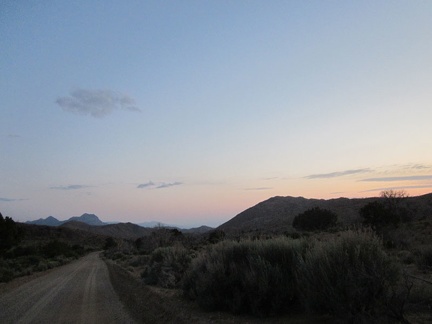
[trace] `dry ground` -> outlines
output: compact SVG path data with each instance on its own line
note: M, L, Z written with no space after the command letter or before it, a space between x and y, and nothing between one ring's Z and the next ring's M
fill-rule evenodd
M129 315L120 301L110 282L106 264L99 258L99 253L95 252L69 264L26 279L16 280L2 286L0 292L0 323L131 323L135 322Z

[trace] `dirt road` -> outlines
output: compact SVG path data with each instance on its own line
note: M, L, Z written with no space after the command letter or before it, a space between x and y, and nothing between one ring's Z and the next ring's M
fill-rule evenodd
M44 275L0 295L0 323L134 323L119 300L110 282L107 268L105 264L100 258L98 253L92 253L72 263L54 270Z

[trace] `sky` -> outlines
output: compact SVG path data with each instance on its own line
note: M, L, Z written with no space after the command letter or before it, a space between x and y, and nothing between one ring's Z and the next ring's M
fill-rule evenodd
M357 198L378 196L382 190L403 190L412 197L432 192L432 1L294 1L190 1L18 1L2 0L0 6L0 212L20 222L53 216L61 220L92 212L104 221L138 222L155 221L185 227L204 225L218 226L248 208L273 196L288 196L327 199L342 197Z

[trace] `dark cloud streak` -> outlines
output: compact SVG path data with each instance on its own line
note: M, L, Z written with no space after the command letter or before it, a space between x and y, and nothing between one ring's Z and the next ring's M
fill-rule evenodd
M387 177L383 177L369 178L360 180L360 181L367 182L383 182L402 181L417 181L428 180L432 180L432 175L419 175L415 176L403 176Z
M135 104L135 100L127 95L109 90L94 90L78 89L70 93L70 96L62 97L57 98L56 103L65 111L78 114L87 115L97 118L101 118L110 114L115 110L122 110L139 112L140 110Z
M324 179L331 178L340 177L348 175L363 173L370 172L371 170L367 168L365 169L345 170L346 171L337 172L322 174L318 174L310 175L303 178L310 179Z
M140 189L151 187L153 187L155 184L151 181L150 181L147 183L140 184L136 187Z
M11 139L21 138L21 136L16 134L8 134L7 137Z
M87 188L91 187L92 186L84 185L70 185L66 186L62 186L50 187L50 189L57 190L75 190Z
M156 189L168 188L174 186L182 185L182 183L180 182L174 182L172 183L162 183L157 186Z
M395 190L414 189L432 188L432 184L428 185L418 185L400 186L393 187L377 188L368 190L360 191L363 192L369 192L380 191Z
M181 185L184 183L180 182L173 182L167 183L163 182L159 183L155 183L151 181L148 181L150 182L140 184L136 187L139 189L160 189L167 188L175 186Z
M8 202L23 201L28 199L16 199L8 198L0 197L0 202Z

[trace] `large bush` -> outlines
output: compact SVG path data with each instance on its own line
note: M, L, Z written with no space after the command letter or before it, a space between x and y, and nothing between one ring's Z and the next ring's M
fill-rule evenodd
M209 310L229 310L235 313L250 313L260 316L283 312L298 304L298 295L295 274L296 263L299 257L306 249L306 241L298 240L291 240L287 238L280 238L263 241L244 241L238 242L224 241L210 247L193 261L190 269L184 279L184 289L185 295L192 299L196 299L201 306Z
M21 234L16 224L11 217L6 216L4 218L0 212L0 254L1 252L8 249L15 245L19 242Z
M154 250L150 256L149 263L141 275L145 284L157 285L166 288L174 288L178 286L183 276L191 261L190 251L181 246L174 246L172 247L161 247Z
M293 221L293 227L297 229L304 230L311 230L309 231L318 230L323 230L335 225L336 225L337 221L337 215L333 212L329 210L318 208L320 207L315 207L308 210L296 216Z
M396 225L401 222L405 222L410 220L409 210L407 208L404 204L405 199L407 196L403 191L399 192L390 190L381 192L381 199L369 203L360 209L360 215L363 219L363 224L372 226L376 229L381 229L388 225Z
M263 316L303 309L310 312L322 314L331 314L336 319L342 322L371 322L387 321L390 317L403 319L403 307L396 312L394 304L402 294L397 293L400 276L399 267L384 251L381 240L369 229L342 232L325 238L311 240L282 238L251 241L224 241L209 247L193 260L189 269L184 278L183 287L185 295L196 300L206 310L228 310L234 313L246 313Z
M360 321L370 322L377 319L386 312L386 305L390 302L391 293L398 281L399 275L399 270L395 263L383 252L381 240L370 230L348 231L343 233L338 237L326 242L318 242L302 258L298 271L299 285L303 303L309 311L321 313L329 313L348 321Z

